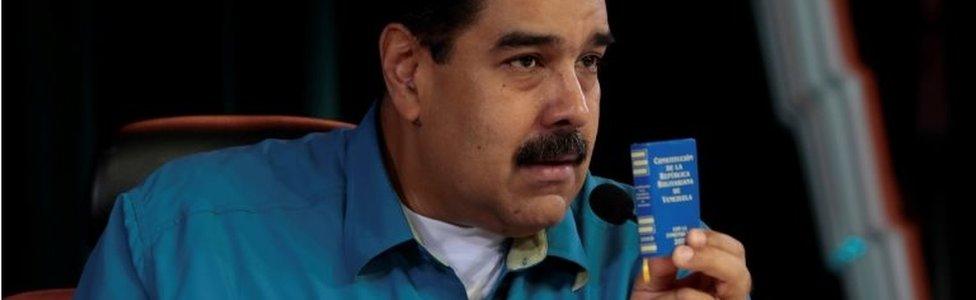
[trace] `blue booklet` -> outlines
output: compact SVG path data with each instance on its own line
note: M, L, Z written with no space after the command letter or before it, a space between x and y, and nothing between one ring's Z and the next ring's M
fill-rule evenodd
M689 230L700 227L700 210L696 144L693 138L667 141L632 144L631 153L634 179L636 215L638 224L638 233L640 240L640 253L643 258L666 256L670 256L676 247L685 243L685 238Z

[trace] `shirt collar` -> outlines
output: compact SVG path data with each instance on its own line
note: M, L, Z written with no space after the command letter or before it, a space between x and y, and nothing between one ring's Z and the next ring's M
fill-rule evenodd
M583 270L587 270L586 259L586 254L580 236L580 232L577 227L576 220L572 209L567 209L565 216L558 224L545 230L549 244L549 255L559 257L575 264ZM574 204L583 202L584 193L580 192L573 201ZM589 181L590 176L587 172L586 181Z
M355 275L359 275L370 261L389 249L413 238L400 206L398 197L388 177L384 166L378 116L379 105L373 105L360 123L358 127L349 133L346 152L347 158L345 167L347 189L343 236L342 240L348 269Z
M349 131L346 170L347 197L344 221L343 244L348 269L358 276L369 263L387 250L405 242L413 240L413 235L400 205L399 199L387 175L383 160L382 148L378 117L379 103L372 106L356 129ZM529 237L514 239L506 260L509 270L518 270L527 268L537 264L549 256L558 257L579 266L579 272L574 289L582 286L586 281L586 256L578 231L572 209L568 209L562 220L555 225ZM587 193L582 192L574 199L574 203L579 203ZM591 175L587 172L586 179L587 185L591 180Z
M517 271L531 267L541 262L546 258L551 256L559 258L574 264L577 268L578 273L572 289L577 290L586 284L588 280L588 268L586 262L586 254L581 240L574 215L574 209L568 209L562 220L558 223L532 236L514 239L506 260L507 268L511 271ZM584 185L580 192L574 200L572 204L585 203L585 196L591 188L591 175L587 173Z

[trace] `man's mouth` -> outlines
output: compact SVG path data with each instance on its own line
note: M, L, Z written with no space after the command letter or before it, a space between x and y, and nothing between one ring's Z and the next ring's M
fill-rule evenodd
M551 184L569 181L575 177L577 165L571 160L565 161L554 161L537 163L524 165L519 167L519 171L525 173L531 180L541 184Z
M552 159L526 162L520 167L558 166L562 166L566 165L573 166L577 166L583 162L584 156L579 154L567 154Z

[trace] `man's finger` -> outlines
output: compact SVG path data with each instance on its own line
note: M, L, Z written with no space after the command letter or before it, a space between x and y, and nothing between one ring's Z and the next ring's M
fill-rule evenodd
M714 278L704 274L700 272L694 272L684 277L679 279L675 284L675 288L691 288L706 292L714 295L716 286L716 281Z
M720 296L725 295L730 295L734 296L747 294L751 286L751 279L747 268L746 268L744 259L739 258L725 251L719 250L715 247L705 247L694 249L688 246L680 246L674 251L673 259L676 266L694 271L698 271L714 278L720 282L716 288Z
M670 292L662 297L657 299L678 300L715 300L716 298L709 294L695 289L689 288L682 288Z
M734 238L721 232L710 230L693 229L688 233L687 244L692 247L697 249L706 245L718 248L722 250L730 253L745 260L745 249L743 244Z

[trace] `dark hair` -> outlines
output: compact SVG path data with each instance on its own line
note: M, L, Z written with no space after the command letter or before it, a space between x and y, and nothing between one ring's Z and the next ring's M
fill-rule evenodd
M413 35L417 37L421 44L429 49L433 60L438 63L444 63L449 59L454 39L459 32L475 20L479 11L483 8L483 0L401 0L394 3L392 13L386 23L401 23L410 30Z

